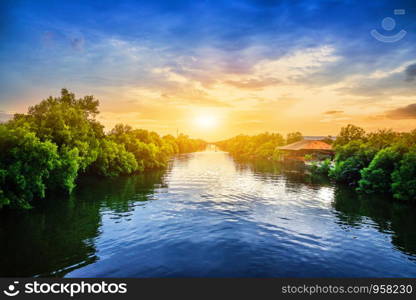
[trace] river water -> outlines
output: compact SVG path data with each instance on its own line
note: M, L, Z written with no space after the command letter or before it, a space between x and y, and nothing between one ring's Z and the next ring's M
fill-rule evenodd
M84 178L71 197L56 195L37 208L23 212L9 212L0 214L0 276L124 277L370 277L416 277L416 208L375 197L371 198L359 196L349 189L326 182L316 182L298 173L285 171L269 163L248 164L235 162L226 152L208 151L176 156L168 169L124 178L99 180Z

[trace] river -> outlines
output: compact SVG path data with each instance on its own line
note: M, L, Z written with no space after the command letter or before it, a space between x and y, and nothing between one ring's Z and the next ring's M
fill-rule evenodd
M33 210L16 212L4 212L0 214L0 276L114 277L416 277L416 208L375 197L361 197L350 189L325 182L315 182L301 174L285 171L269 163L248 164L235 162L226 152L207 151L175 156L167 170L114 179L102 179L84 178L70 197L55 195Z

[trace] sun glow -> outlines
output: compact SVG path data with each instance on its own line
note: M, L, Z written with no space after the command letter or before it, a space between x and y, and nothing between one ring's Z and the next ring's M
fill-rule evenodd
M199 127L205 129L209 129L213 128L217 126L218 122L217 118L211 115L200 115L195 118L194 123Z

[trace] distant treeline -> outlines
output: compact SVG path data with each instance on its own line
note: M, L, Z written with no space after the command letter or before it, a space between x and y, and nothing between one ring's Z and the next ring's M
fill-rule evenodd
M141 129L134 129L128 125L118 124L110 132L106 134L103 126L95 119L98 113L99 101L92 96L88 96L78 99L66 89L62 89L61 96L57 98L51 97L34 106L30 107L27 114L15 114L12 120L0 125L0 207L7 206L14 208L28 208L34 200L45 197L48 190L63 190L70 193L75 186L77 177L81 174L88 174L109 177L131 174L149 169L160 168L167 166L168 160L173 154L197 151L204 149L206 145L204 141L189 138L181 133L177 138L171 135L161 137L157 133Z
M401 133L390 130L380 130L376 132L365 132L362 128L352 125L342 128L334 143L329 136L324 141L331 143L335 151L334 161L329 160L312 163L312 173L330 177L334 181L347 184L354 187L359 191L365 193L377 193L390 194L396 199L411 202L416 202L416 129L407 133ZM254 136L240 135L230 139L217 143L218 146L238 159L261 159L278 160L282 154L276 147L289 144L302 139L302 134L298 133L289 134L285 140L281 134L275 133L264 133Z
M229 152L233 156L238 159L246 160L249 159L259 159L278 160L280 153L277 147L303 140L303 135L299 132L288 133L285 139L283 135L276 133L269 133L267 132L252 136L246 135L241 135L225 140L216 143L216 145L225 151Z

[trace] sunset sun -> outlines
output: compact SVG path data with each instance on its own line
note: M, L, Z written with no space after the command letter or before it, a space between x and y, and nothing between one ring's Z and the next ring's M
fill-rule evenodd
M218 121L216 117L211 115L200 115L195 118L194 123L199 127L205 129L211 129L217 126L218 125Z

